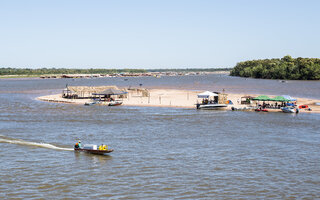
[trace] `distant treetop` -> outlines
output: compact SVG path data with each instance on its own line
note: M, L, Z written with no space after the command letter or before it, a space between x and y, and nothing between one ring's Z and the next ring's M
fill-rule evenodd
M300 80L320 80L320 59L316 58L303 58L299 57L297 58L292 58L289 54L280 59L273 59L255 60L240 62L232 69L230 75L233 76L247 77L267 79L277 79Z

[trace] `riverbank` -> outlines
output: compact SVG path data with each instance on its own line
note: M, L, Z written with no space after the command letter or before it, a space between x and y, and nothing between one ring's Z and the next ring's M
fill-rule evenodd
M30 75L0 75L0 79L18 79L25 78L54 79L61 79L68 78L73 79L84 78L88 79L89 78L94 78L115 77L155 77L159 78L163 76L194 76L199 75L220 74L228 74L231 72L229 71L183 71L179 72L171 71L162 71L160 72L148 72L130 73L126 72L122 73L98 74L48 74L36 75L38 74Z
M203 91L178 90L176 89L149 89L149 97L144 97L134 92L129 92L126 98L123 99L123 106L138 106L161 107L167 107L190 108L195 108L195 104L202 99L197 99L197 95ZM68 99L62 98L62 94L57 94L53 95L43 96L37 98L38 100L51 102L62 103L83 104L91 101L88 99ZM305 109L301 109L300 112L315 113L320 113L320 107L314 103L320 102L320 100L315 99L301 98L297 98L297 105L308 105L311 109L311 111ZM239 103L242 96L246 96L251 94L234 94L230 93L232 94L228 94L228 100L232 101L234 105L229 105L226 109L230 110L232 106L239 108L243 107L247 107L247 105L240 105ZM269 109L270 112L282 112L278 109ZM257 94L250 96L258 96ZM272 95L269 96L272 97Z

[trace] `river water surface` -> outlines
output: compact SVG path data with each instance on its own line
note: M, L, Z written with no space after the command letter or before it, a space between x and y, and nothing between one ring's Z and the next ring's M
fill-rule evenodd
M157 88L167 88L220 91L239 93L286 94L297 97L304 97L320 99L320 81L291 81L284 83L274 80L262 80L237 78L220 75L207 76L163 77L159 79L148 77L130 78L126 81L122 78L78 79L26 80L0 80L0 199L70 199L74 198L95 199L290 199L320 199L320 115L309 113L292 114L276 113L263 113L220 111L201 111L194 109L143 107L125 107L87 106L42 102L34 99L39 96L58 93L67 85L112 85L137 87L141 83L142 87ZM107 144L115 150L109 156L93 155L73 152L72 147L79 138L83 143L100 144Z

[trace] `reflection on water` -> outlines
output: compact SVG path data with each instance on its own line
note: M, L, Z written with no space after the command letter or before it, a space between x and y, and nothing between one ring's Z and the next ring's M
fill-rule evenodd
M59 199L64 198L111 199L172 199L176 198L189 199L280 199L297 198L320 199L318 174L320 170L320 137L319 130L320 114L306 114L290 115L279 113L268 113L201 111L193 109L137 107L121 107L113 108L101 106L90 107L42 102L34 100L36 96L58 92L71 80L38 80L8 81L0 80L0 97L0 169L0 199ZM282 83L271 80L242 79L223 76L210 76L206 77L166 77L158 79L145 78L130 78L126 81L116 78L109 79L77 80L72 83L80 85L137 85L141 83L148 87L172 87L189 88L195 82L199 83L192 88L210 88L214 91L222 85L229 91L258 91L258 87L271 91ZM302 82L298 83L289 81L286 88L280 86L277 92L296 96L307 94L319 98L319 82ZM106 144L115 151L106 156L68 151L79 138L83 143ZM293 87L309 88L315 92L297 90L295 95Z
M111 155L107 155L91 154L83 152L74 152L76 162L80 162L82 161L89 162L94 165L98 167L98 166L102 166L107 164L110 159L111 161L112 157Z

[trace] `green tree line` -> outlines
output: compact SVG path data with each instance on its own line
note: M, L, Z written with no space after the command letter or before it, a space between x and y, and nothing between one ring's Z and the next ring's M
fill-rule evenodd
M37 69L23 68L0 68L0 75L35 75L56 74L103 74L124 73L143 73L147 71L143 69L91 69L77 69L57 68L41 68Z
M232 76L249 77L267 79L277 79L300 80L320 80L320 59L316 58L302 58L300 57L296 58L292 58L289 54L280 59L272 59L256 60L240 62L232 69L230 75Z

